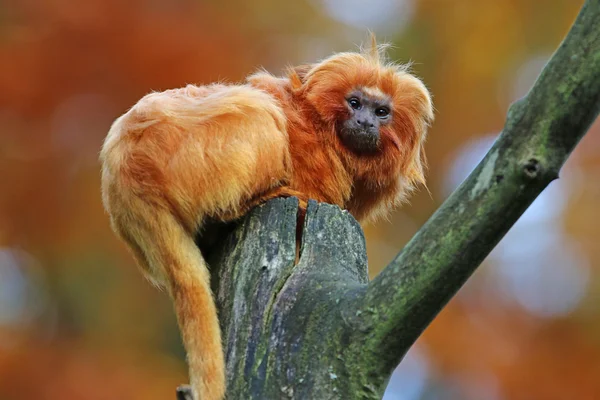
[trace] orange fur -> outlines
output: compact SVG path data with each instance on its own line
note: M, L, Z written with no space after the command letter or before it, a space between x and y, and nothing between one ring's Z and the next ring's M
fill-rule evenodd
M278 78L264 72L251 75L245 85L192 86L147 95L112 125L101 152L103 199L114 229L131 248L144 274L157 285L166 287L172 297L188 356L191 382L196 399L209 400L223 399L225 391L224 361L217 313L210 289L210 278L206 264L194 242L195 235L208 218L225 221L239 218L255 205L277 196L298 196L303 209L308 199L332 203L349 210L361 222L381 216L404 200L415 184L424 182L423 140L433 112L430 97L423 84L403 67L386 63L377 47L365 52L337 54L319 63L290 69L287 77ZM392 102L392 123L381 128L381 142L377 153L357 154L344 147L337 134L338 122L349 117L344 97L356 87L375 96L387 96Z

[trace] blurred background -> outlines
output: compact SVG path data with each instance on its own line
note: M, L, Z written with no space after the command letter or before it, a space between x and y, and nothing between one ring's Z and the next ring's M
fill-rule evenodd
M584 0L461 0L253 0L126 0L0 0L0 400L101 399L173 399L175 386L187 381L184 357L169 299L142 279L125 247L113 236L101 204L98 153L111 122L147 92L215 80L238 81L261 66L278 74L286 65L315 61L336 51L355 50L369 28L393 45L392 59L414 62L414 70L433 92L437 113L427 144L430 196L424 189L389 219L366 228L371 274L377 275L484 155L502 128L509 104L526 93L576 17ZM390 381L385 400L455 399L478 400L525 399L600 399L600 196L600 125L596 123L564 167L560 179L550 185L413 347Z

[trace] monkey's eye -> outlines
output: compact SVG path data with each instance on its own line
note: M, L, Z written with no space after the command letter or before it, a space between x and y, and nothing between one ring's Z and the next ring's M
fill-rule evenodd
M375 110L375 115L380 118L384 118L388 116L390 114L390 110L386 107L380 107Z
M353 97L348 100L348 102L352 109L357 110L361 109L362 106L360 102L357 98Z

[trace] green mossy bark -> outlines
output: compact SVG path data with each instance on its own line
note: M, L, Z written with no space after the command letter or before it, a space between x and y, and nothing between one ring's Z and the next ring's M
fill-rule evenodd
M424 329L479 265L538 195L558 174L569 155L597 117L600 109L600 0L587 0L570 32L544 69L528 95L511 106L503 132L485 158L421 229L389 266L370 284L365 297L356 308L377 310L369 320L377 329L360 345L387 361L374 365L373 374L388 374Z
M334 206L310 202L307 212L299 263L294 265L296 254L296 199L275 199L251 212L210 257L223 332L227 363L228 399L380 399L390 374L421 333L538 195L553 180L571 152L596 118L600 108L600 0L587 0L569 34L546 67L528 95L511 107L504 130L491 150L469 177L451 196L377 278L368 284L364 239L360 227L348 213Z

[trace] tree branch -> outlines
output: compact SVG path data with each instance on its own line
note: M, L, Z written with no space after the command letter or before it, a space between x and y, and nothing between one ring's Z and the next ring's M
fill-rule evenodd
M380 365L372 364L374 374L389 374L425 328L479 265L538 195L555 178L571 152L596 118L600 107L600 0L587 0L570 32L549 62L528 95L511 106L503 132L484 159L464 182L445 202L400 253L369 286L363 298L358 299L356 306L362 311L360 323L372 325L373 329L364 339L362 348L357 348L356 352L373 352L384 360Z

